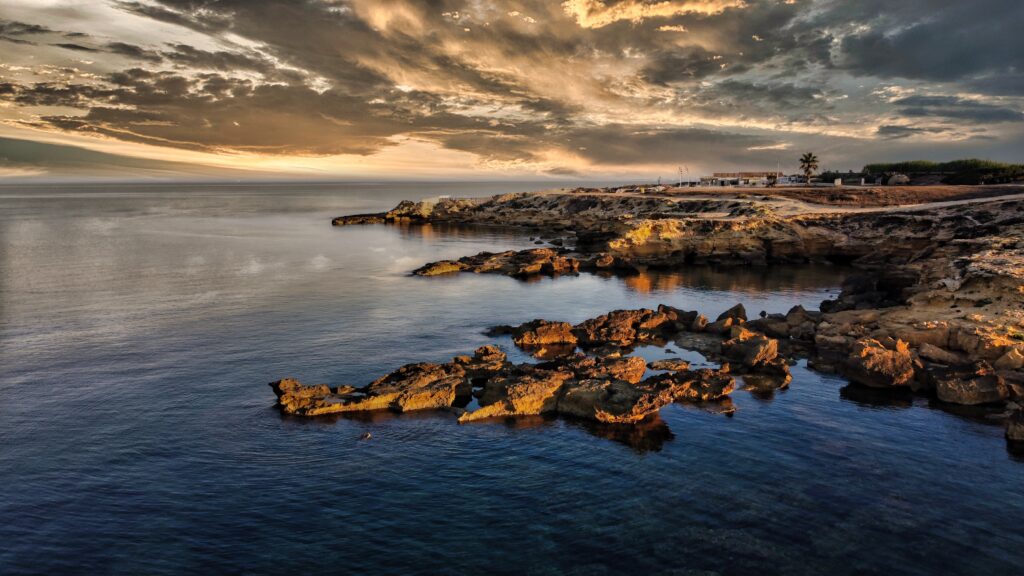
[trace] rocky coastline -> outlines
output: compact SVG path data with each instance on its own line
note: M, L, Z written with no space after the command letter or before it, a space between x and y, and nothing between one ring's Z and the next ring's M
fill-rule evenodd
M988 191L990 197L894 207L891 194L876 206L820 205L775 192L626 194L600 189L500 195L490 198L403 202L388 213L339 217L334 225L392 223L520 226L535 232L542 246L528 250L487 253L427 264L411 273L422 277L453 273L496 273L518 278L586 273L628 274L648 268L680 269L690 266L764 266L780 263L840 262L862 271L844 283L839 299L823 301L820 312L801 309L749 319L740 305L712 321L698 313L662 306L657 310L615 311L575 326L546 319L493 331L511 334L515 344L545 361L512 367L498 348L488 347L445 364L407 366L361 389L307 387L287 379L272 384L285 412L306 416L351 410L444 408L460 412L460 422L517 415L556 414L605 423L631 423L647 419L669 402L713 401L728 396L740 375L746 386L781 387L789 384L788 364L803 356L814 370L840 373L858 386L928 395L944 405L984 407L986 418L1004 422L1008 441L1024 442L1024 199L1019 189ZM722 368L694 372L679 364L646 378L642 360L627 355L631 347L670 341L702 353Z

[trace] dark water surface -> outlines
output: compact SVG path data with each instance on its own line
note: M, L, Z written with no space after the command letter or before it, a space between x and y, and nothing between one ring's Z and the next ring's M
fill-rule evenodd
M797 303L812 307L836 292L840 269L694 271L620 279L589 276L521 282L498 276L409 277L406 272L430 260L532 244L519 232L418 227L330 227L334 215L387 208L403 198L487 194L523 189L524 184L392 185L0 187L0 574L362 573L677 574L1020 574L1024 569L1024 462L1007 452L1001 428L930 407L925 399L876 398L798 365L790 390L767 397L736 391L733 416L687 406L668 406L659 420L633 430L538 419L459 426L449 414L387 415L305 421L281 418L266 382L288 375L310 382L362 384L408 361L441 361L489 342L484 327L541 317L577 321L617 308L669 304L713 315L742 300L750 311L784 311Z

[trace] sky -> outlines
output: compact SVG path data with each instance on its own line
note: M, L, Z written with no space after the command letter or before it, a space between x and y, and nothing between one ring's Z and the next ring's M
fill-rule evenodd
M795 172L800 154L815 151L823 169L854 170L875 161L972 157L1024 162L1024 4L1019 0L618 0L517 1L461 0L0 0L0 179L94 178L529 179L637 180L701 176L713 171L774 169Z

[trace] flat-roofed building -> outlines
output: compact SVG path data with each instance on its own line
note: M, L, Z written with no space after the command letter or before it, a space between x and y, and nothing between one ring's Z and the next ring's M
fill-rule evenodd
M744 172L716 172L711 176L701 177L701 185L710 186L767 186L773 179L777 181L784 175L780 172L768 171L748 171Z

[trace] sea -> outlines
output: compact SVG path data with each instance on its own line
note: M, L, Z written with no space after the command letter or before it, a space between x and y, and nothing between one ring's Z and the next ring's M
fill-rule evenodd
M529 418L459 425L452 413L374 413L317 419L283 417L268 383L286 376L314 383L363 385L407 362L444 361L485 344L500 344L515 362L528 361L507 339L487 337L487 327L541 318L576 322L616 309L670 305L714 316L740 301L751 314L813 308L836 295L847 270L841 267L693 268L623 277L587 275L519 280L497 275L411 276L410 271L427 262L488 251L533 247L536 231L497 228L387 225L331 227L335 215L387 210L403 199L482 196L548 187L538 182L348 182L344 183L116 184L7 184L0 186L0 574L523 574L527 575L676 574L1024 574L1024 456L1008 447L1001 427L982 414L950 410L926 397L872 393L798 363L789 389L767 394L737 390L725 405L670 405L654 420L635 427L601 426L563 419ZM700 355L671 344L636 352L649 358L679 357L708 364Z

